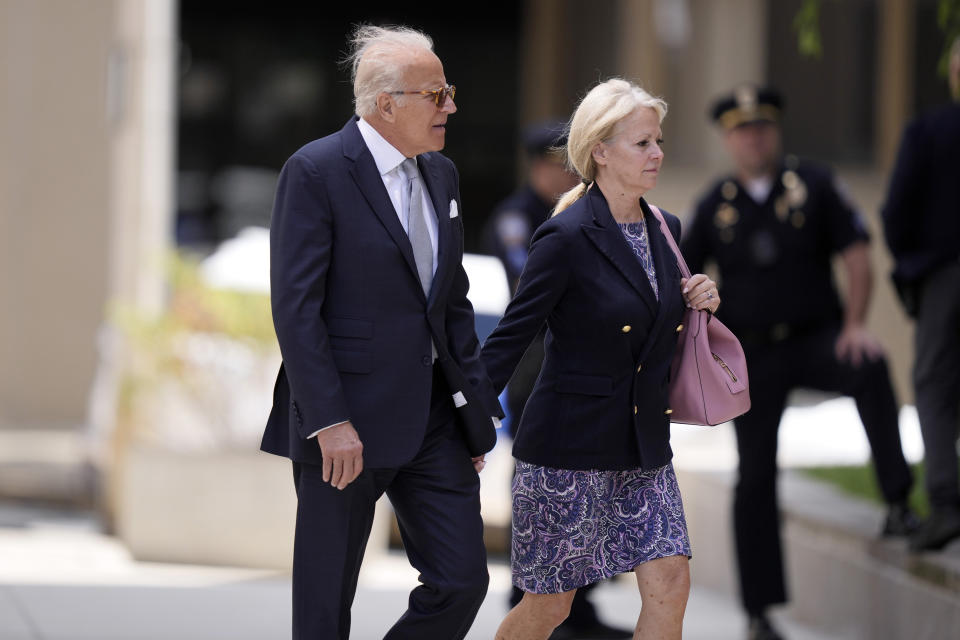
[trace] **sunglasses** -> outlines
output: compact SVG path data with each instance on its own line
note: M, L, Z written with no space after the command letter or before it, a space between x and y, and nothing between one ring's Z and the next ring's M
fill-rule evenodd
M432 96L435 105L439 108L445 103L448 96L453 100L456 90L455 86L450 84L435 90L405 91L391 91L387 93L395 95L413 95Z

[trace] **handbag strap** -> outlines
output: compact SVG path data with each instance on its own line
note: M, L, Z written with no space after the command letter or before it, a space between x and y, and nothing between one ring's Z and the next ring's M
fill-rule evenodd
M686 278L691 278L691 273L687 264L681 252L674 239L671 231L658 207L649 204L650 209L658 219L661 231L671 248L677 259L677 262L682 274Z

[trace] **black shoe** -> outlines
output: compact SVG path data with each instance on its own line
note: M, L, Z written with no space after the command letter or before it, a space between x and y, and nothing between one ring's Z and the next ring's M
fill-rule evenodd
M766 615L763 614L755 616L750 616L748 630L748 640L784 640L777 630L772 625Z
M550 637L550 640L604 640L627 639L633 637L633 630L628 630L613 627L598 621L592 625L573 627L567 622L563 623L555 629L553 633Z
M881 537L908 536L919 530L920 523L915 514L906 503L898 503L890 506L881 533Z
M954 539L960 537L960 508L952 508L934 509L931 515L910 538L909 547L911 551L924 551L941 549Z

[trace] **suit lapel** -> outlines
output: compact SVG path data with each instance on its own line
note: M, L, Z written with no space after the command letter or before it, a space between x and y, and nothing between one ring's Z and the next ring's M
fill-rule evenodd
M439 173L437 164L427 153L418 157L418 166L431 200L437 220L437 266L434 276L428 300L428 306L432 306L437 299L449 272L453 265L450 259L451 252L450 243L450 227L448 190L444 188L444 183Z
M595 183L587 193L588 203L594 218L595 225L581 225L585 235L638 292L653 314L658 314L661 310L646 273L639 261L628 245L619 227L614 220L604 197ZM659 252L654 251L655 262Z
M354 161L349 171L361 193L398 247L413 275L419 284L419 278L415 260L409 239L401 224L372 156L364 142L354 119L350 120L342 131L343 139L344 155Z

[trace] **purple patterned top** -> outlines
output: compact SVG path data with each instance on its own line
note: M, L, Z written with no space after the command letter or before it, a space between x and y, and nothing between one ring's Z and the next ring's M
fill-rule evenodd
M656 278L656 274L653 257L650 248L645 219L641 219L639 222L627 223L618 223L619 226L627 242L645 270L656 298L659 300L658 284Z

